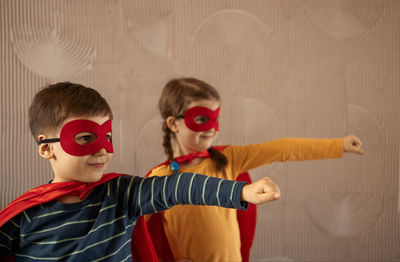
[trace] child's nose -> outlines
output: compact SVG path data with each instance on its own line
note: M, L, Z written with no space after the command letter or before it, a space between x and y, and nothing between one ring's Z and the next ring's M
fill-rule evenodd
M104 148L102 148L93 155L103 155L107 153L106 149Z

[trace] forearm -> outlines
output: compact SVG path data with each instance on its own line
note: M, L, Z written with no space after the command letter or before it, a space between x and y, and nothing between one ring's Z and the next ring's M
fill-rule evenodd
M313 160L320 159L339 158L343 156L343 138L333 139L320 139L298 138L281 138L278 145L282 147L282 153L280 161L284 162L287 161L292 161Z
M247 183L227 180L197 174L187 173L180 173L163 177L145 178L142 183L142 188L138 197L138 202L140 205L141 214L150 214L162 211L178 204L203 205L211 205L229 208L246 209L248 204L240 200L241 193L243 186ZM147 188L146 191L142 189Z
M265 143L245 146L232 146L232 163L234 170L238 170L240 172L252 169L266 164L275 162L296 161L333 158L338 158L343 156L343 139L319 139L297 138L283 138L275 140L269 141Z

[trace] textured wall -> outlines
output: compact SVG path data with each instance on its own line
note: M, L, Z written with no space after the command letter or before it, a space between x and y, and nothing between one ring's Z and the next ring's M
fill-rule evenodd
M44 84L68 80L94 87L108 99L115 113L114 127L115 155L110 170L143 176L154 164L164 160L161 145L160 118L156 107L161 89L168 79L178 76L194 76L209 82L219 90L223 99L219 144L239 144L256 143L284 136L336 137L355 132L361 139L367 152L365 156L347 156L343 159L282 164L278 163L250 171L254 179L266 175L278 182L283 192L282 200L260 207L256 238L252 254L252 261L400 261L400 140L399 136L400 126L400 0L255 0L251 1L237 0L145 0L58 0L1 0L0 5L0 79L1 83L0 146L0 208L25 191L51 179L51 168L38 155L27 125L27 110L34 93Z

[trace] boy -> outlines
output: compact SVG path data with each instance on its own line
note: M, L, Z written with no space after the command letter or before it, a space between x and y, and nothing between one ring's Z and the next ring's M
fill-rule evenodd
M0 212L0 258L7 254L14 254L17 261L114 261L147 260L153 256L137 256L140 252L149 247L144 235L143 241L135 241L136 248L131 254L131 235L139 217L145 214L150 214L165 210L177 204L216 205L231 208L246 209L249 201L257 204L278 199L280 195L279 187L270 180L266 178L249 185L243 182L231 181L190 173L179 173L173 176L145 178L112 173L103 175L113 156L112 131L111 127L112 113L107 101L95 90L78 84L64 82L48 86L36 94L29 109L30 129L38 144L39 154L50 162L54 175L52 183L40 186L24 194Z

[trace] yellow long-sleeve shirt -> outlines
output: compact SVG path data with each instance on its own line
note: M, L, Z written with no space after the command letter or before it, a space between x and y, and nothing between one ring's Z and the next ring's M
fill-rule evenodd
M176 206L164 212L163 224L175 259L188 258L195 262L214 261L241 261L239 228L236 214L237 210L208 206ZM238 174L269 163L278 162L334 158L343 157L343 139L337 139L283 138L265 143L243 146L228 146L222 152L227 158L228 164L223 172L218 172L211 158L206 158L198 165L180 168L180 172L193 172L226 179L235 180ZM163 176L172 174L169 164L153 169L150 176Z

